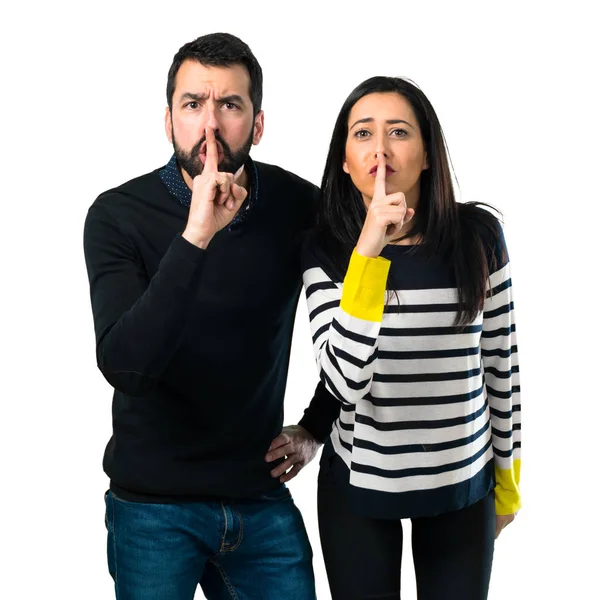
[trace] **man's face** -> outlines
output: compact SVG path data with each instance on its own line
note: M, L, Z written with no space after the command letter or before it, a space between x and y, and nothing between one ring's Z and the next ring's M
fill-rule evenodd
M219 170L233 173L246 162L251 146L259 143L262 136L264 120L262 111L253 118L253 108L250 98L250 79L247 71L241 64L228 67L207 67L194 60L186 60L181 66L176 77L171 110L167 109L165 127L168 139L173 145L178 162L191 179L202 173L206 157L206 126L214 128L219 155Z

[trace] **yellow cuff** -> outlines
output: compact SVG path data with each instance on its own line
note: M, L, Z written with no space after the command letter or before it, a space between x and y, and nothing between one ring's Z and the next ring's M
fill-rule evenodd
M521 460L516 458L511 469L501 469L496 466L495 469L496 481L495 494L496 514L501 515L507 515L512 514L520 510L522 504L519 489Z
M371 258L362 256L354 250L350 260L343 286L341 307L347 314L367 321L382 322L385 297L386 284L391 262L383 257Z

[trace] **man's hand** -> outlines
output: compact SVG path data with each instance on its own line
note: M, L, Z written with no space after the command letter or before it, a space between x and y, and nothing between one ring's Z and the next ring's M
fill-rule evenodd
M239 180L243 172L243 166L234 174L227 173L218 171L218 149L214 132L210 127L206 127L206 158L202 174L195 177L193 181L191 206L186 227L182 236L191 243L201 248L205 249L215 234L229 224L233 219L247 195L246 189L239 185Z
M274 439L265 458L266 462L272 462L282 457L287 457L284 461L270 472L273 478L278 477L281 483L287 482L294 478L315 456L321 444L321 443L315 440L311 434L302 427L298 425L294 425L284 427L281 434Z
M515 519L516 513L512 514L506 515L496 515L496 525L495 538L497 539L503 529Z
M355 250L362 256L375 258L379 256L384 247L391 241L398 236L404 224L409 222L415 214L414 208L407 208L405 193L399 192L388 195L386 189L386 160L382 153L377 154L378 166L375 181L373 197L368 209L366 218Z

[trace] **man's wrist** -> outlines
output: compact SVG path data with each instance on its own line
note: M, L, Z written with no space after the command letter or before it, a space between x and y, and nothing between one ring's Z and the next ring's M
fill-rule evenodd
M307 434L305 435L312 437L313 440L320 444L324 443L325 439L329 434L324 436L319 435L318 428L317 424L312 422L310 418L305 415L296 426L300 428Z
M205 250L208 246L212 238L208 238L200 234L196 233L192 230L186 228L182 234L183 238L190 243L201 249Z

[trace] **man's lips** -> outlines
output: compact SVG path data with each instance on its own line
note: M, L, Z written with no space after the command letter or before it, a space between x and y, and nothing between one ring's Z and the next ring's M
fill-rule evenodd
M206 154L201 152L199 155L200 159L203 164L205 164L207 156ZM221 163L223 159L223 155L224 156L222 152L219 152L218 155L218 163Z
M386 164L386 176L388 176L394 173L395 173L395 171L391 166ZM378 168L378 165L374 165L369 172L370 175L375 176L376 176Z
M199 155L203 165L206 161L207 151L207 143L205 142L201 145ZM217 146L218 154L218 160L219 164L222 161L224 154L221 146L219 142L216 142Z

